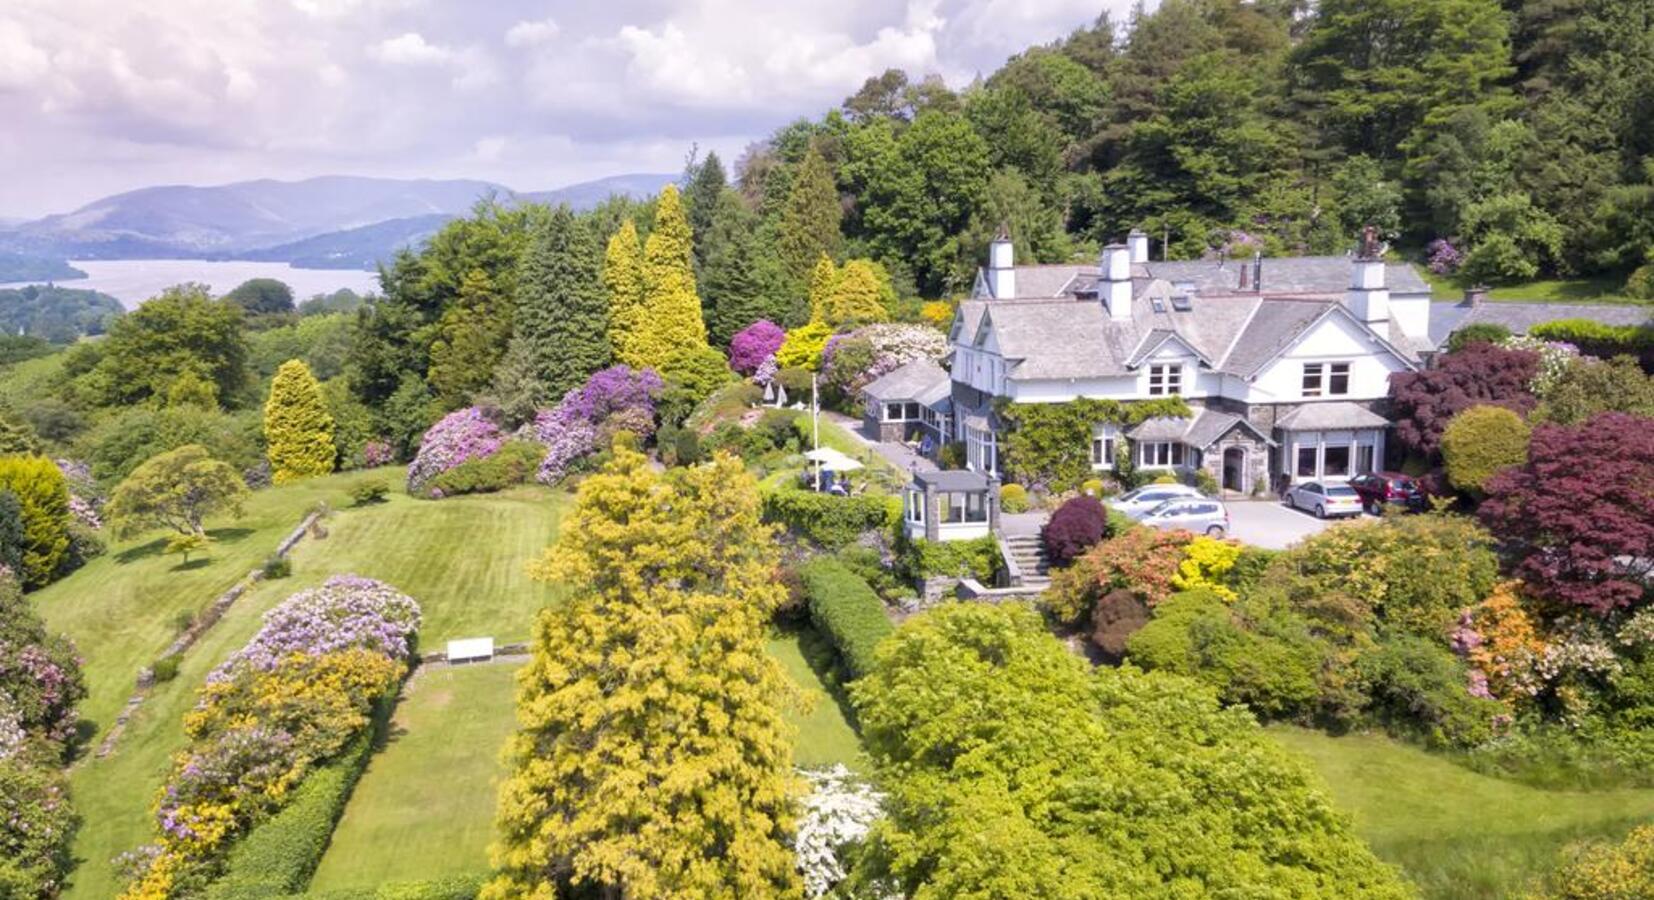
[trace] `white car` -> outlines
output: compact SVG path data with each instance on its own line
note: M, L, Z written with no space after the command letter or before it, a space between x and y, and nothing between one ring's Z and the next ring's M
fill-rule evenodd
M1197 534L1203 534L1216 538L1223 538L1230 530L1230 517L1226 506L1218 500L1197 496L1169 500L1149 511L1133 514L1132 518L1144 525L1164 530L1182 530Z
M1307 482L1292 487L1285 493L1284 502L1291 508L1313 512L1318 518L1325 519L1331 517L1360 516L1364 508L1360 495L1348 484L1336 483Z
M1145 513L1170 500L1189 498L1200 498L1205 496L1195 488L1180 484L1155 484L1138 488L1108 502L1108 506L1130 515Z

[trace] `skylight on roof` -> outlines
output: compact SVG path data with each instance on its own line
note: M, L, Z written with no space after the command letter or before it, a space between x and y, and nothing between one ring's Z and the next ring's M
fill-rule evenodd
M1184 312L1192 311L1193 306L1192 301L1192 296L1188 294L1174 294L1171 299L1171 303L1174 310Z

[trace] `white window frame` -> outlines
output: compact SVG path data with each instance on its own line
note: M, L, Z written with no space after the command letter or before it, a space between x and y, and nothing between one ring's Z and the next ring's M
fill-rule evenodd
M1180 396L1182 392L1183 370L1184 366L1180 363L1167 363L1163 364L1151 364L1148 368L1147 392L1149 396Z
M1348 361L1303 362L1301 381L1301 396L1305 398L1336 397L1347 397L1351 394L1352 364ZM1335 381L1341 378L1343 382L1343 390L1335 390Z
M922 406L915 401L886 401L881 404L882 421L888 423L904 423L921 421ZM892 408L897 408L898 413L895 417L891 415Z
M1184 445L1176 441L1145 441L1138 444L1139 469L1172 469L1185 465L1186 453Z

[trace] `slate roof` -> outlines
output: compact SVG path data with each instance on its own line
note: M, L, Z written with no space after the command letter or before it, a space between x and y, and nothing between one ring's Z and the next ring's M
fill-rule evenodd
M911 400L929 404L947 396L951 391L950 375L938 365L928 360L917 360L901 366L868 384L863 390L868 397L876 401L904 401Z
M988 476L972 470L940 470L938 471L917 471L912 474L912 481L921 487L932 487L941 491L982 491L988 489Z
M1192 419L1179 417L1153 417L1146 420L1126 432L1127 437L1135 441L1181 441L1192 423Z
M1239 416L1210 409L1202 409L1192 418L1157 417L1148 419L1126 432L1126 436L1136 441L1177 441L1202 450L1207 448L1238 424L1268 444L1274 445L1275 441L1245 419Z
M1654 323L1654 306L1594 304L1561 304L1494 301L1489 300L1474 308L1458 302L1432 303L1429 339L1438 347L1444 344L1452 333L1472 323L1490 323L1503 325L1514 333L1523 334L1538 324L1564 319L1585 319L1608 325L1624 326Z
M1347 401L1305 402L1280 418L1275 425L1282 430L1293 431L1344 430L1362 428L1387 428L1391 423L1381 416L1353 402Z
M1263 258L1262 263L1262 287L1265 292L1304 294L1308 293L1341 294L1351 285L1352 258L1345 256L1312 256L1305 257ZM1252 266L1252 260L1231 259L1221 263L1211 260L1187 261L1153 261L1135 265L1150 276L1176 283L1193 283L1201 293L1229 292L1238 290L1241 265ZM1393 294L1429 294L1430 287L1410 264L1386 264L1386 283Z

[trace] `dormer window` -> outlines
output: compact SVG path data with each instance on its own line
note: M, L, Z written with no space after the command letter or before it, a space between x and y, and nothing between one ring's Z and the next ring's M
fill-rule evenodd
M1351 364L1347 362L1337 363L1305 363L1303 367L1302 384L1302 396L1308 398L1327 396L1348 396L1350 389L1350 372Z
M1153 364L1149 368L1148 395L1153 396L1172 396L1181 394L1183 368L1181 364Z

